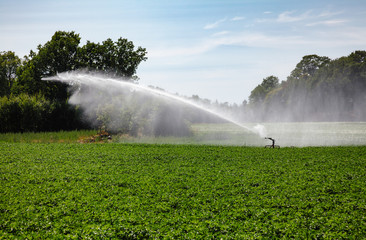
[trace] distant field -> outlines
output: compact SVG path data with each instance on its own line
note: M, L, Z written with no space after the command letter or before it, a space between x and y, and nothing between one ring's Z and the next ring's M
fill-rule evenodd
M366 146L366 122L300 122L296 123L265 123L264 125L267 130L267 134L277 139L279 144L285 146L336 146L359 145Z
M265 149L261 147L194 145L123 144L47 144L11 143L1 142L0 150L0 239L155 239L271 239L280 238L303 239L366 239L366 147L324 147Z
M262 131L263 136L261 138L259 135L230 123L224 124L195 124L191 125L193 135L190 137L184 137L176 138L172 137L148 138L144 137L140 138L134 138L123 136L118 137L114 140L118 142L161 143L184 144L203 144L226 145L249 146L263 146L272 142L263 138L265 136L274 138L277 144L283 147L288 146L304 147L305 146L348 146L357 145L366 146L366 122L299 122L297 123L245 123L248 128L253 129L260 126Z
M366 122L305 122L303 123L265 123L261 124L253 123L244 124L250 129L254 129L260 126L263 136L257 134L230 123L218 124L191 124L191 129L192 135L185 137L151 137L145 136L137 137L133 137L126 135L112 135L112 141L107 142L130 143L169 144L188 144L211 145L261 146L271 144L271 141L264 139L264 135L276 139L276 143L282 147L289 146L303 147L308 146L366 146ZM83 131L34 133L14 133L0 134L0 142L45 143L67 143L88 142L89 139L97 134L96 130Z
M0 142L19 143L75 143L82 139L95 135L98 132L95 130L81 130L77 131L71 131L49 132L43 132L35 133L31 132L23 133L4 133L0 134Z

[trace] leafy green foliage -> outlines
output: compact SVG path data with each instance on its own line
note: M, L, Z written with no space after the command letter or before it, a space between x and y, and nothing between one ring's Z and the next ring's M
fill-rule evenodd
M249 100L251 104L259 104L263 102L267 94L274 89L279 86L279 81L278 77L274 76L270 76L265 78L264 78L261 84L259 85L252 91L250 97L249 95Z
M42 81L42 77L52 76L62 72L85 68L89 70L96 70L119 77L133 77L139 64L147 59L146 54L146 49L139 47L135 50L133 42L123 38L119 38L115 43L109 38L101 44L88 41L86 45L82 47L79 46L80 40L80 36L74 32L57 31L47 43L38 46L38 52L32 51L24 65L19 70L17 83L13 88L13 93L26 93L33 95L39 93L43 94L49 99L67 100L67 85L58 82Z
M8 97L6 96L0 98L0 132L4 133L5 132L42 131L54 131L60 129L70 130L76 127L83 128L83 123L77 119L80 112L75 108L71 107L65 103L55 102L51 102L41 95L37 95L31 96L27 94L19 94L21 95Z
M145 57L146 53L147 53L145 48L139 47L135 50L133 42L123 38L119 38L115 43L110 39L108 39L101 44L97 43L93 43L89 41L84 46L79 49L79 67L86 68L90 70L96 70L100 72L104 72L109 74L113 76L122 77L126 77L131 78L136 72L136 70L141 61L145 61L148 57Z
M259 119L264 120L273 119L279 121L289 120L294 121L364 121L366 118L365 106L366 76L366 51L356 51L347 56L332 60L327 57L322 57L315 55L310 55L304 56L291 73L289 77L278 86L267 92L260 84L253 90L250 98L250 102L253 108L257 108L256 114Z
M65 101L68 97L67 90L67 85L56 82L52 82L42 81L42 77L51 76L64 71L74 70L78 61L77 56L78 47L80 40L79 35L73 32L69 32L57 31L47 43L38 46L38 52L36 53L32 51L28 60L19 70L18 81L14 86L12 91L17 94L26 93L31 95L40 94L44 95L48 99L55 100L53 99Z
M76 144L18 144L0 143L0 236L5 239L54 238L70 239L75 238L142 239L151 238L218 239L271 239L278 238L307 239L340 239L344 238L359 239L365 238L366 175L364 170L366 165L365 147L282 148L278 149L208 146L170 145Z
M10 91L14 82L15 82L17 68L19 67L21 63L20 58L16 56L14 52L9 51L7 52L0 52L0 97L5 96L10 94Z
M323 57L316 55L307 55L302 58L302 60L295 66L297 67L293 70L288 78L288 82L299 80L307 79L315 75L315 74L319 69L328 65L331 61L328 57L323 56Z
M72 113L78 112L77 108L71 106L67 103L70 96L70 91L68 91L68 85L60 82L44 81L41 78L56 75L57 73L79 69L95 70L115 76L122 77L127 77L137 81L136 71L139 64L147 59L146 54L146 49L139 47L136 50L133 43L123 38L119 38L115 43L109 38L101 44L88 42L85 46L80 47L80 35L74 32L57 31L51 38L51 40L37 47L37 52L31 51L22 63L18 57L12 52L0 52L0 97L5 96L7 100L2 100L4 106L12 105L15 109L0 108L0 115L9 119L8 110L17 114L18 119L12 118L2 123L1 131L36 131L63 130L76 129L80 128L80 115ZM37 103L32 103L28 110L35 112L24 115L23 106L16 106L19 102L19 98L24 98L25 95L30 96L36 96L29 101L40 100L39 105L49 105L49 108L44 108L45 112L36 107ZM47 116L52 124L39 124L39 115ZM12 121L17 122L19 118L26 119L32 127L18 124L13 124ZM50 112L56 113L58 114L50 114Z

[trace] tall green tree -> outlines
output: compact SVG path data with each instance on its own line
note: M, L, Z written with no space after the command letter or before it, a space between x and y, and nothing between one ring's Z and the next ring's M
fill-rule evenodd
M356 51L347 56L332 60L326 56L310 55L304 56L284 82L268 91L266 91L264 82L256 87L252 92L249 99L251 104L256 102L257 118L270 120L274 119L278 120L307 121L346 121L353 120L364 121L366 118L366 88L366 51Z
M338 116L341 120L343 119L348 120L352 119L359 120L365 119L366 113L366 103L366 51L356 51L347 56L333 60L325 67L321 69L313 79L312 99L318 103L318 105L323 105L321 111L329 116L332 116L332 111L339 110Z
M313 77L317 74L319 70L329 65L331 59L325 56L320 56L313 54L304 56L301 61L297 64L295 68L287 78L287 83L280 93L276 95L283 97L282 102L284 101L286 104L287 111L286 115L291 115L292 120L297 121L304 121L313 115L313 108L312 101L313 101L311 93L313 88Z
M2 99L3 106L18 106L23 100L15 99L16 96L22 96L22 99L29 97L36 96L36 99L44 99L49 102L48 113L33 115L29 112L39 108L33 107L26 107L27 111L11 111L22 114L28 113L29 118L21 118L30 121L36 121L35 116L46 116L50 121L36 120L43 123L34 128L24 124L18 131L26 131L36 129L38 131L50 129L55 130L76 128L81 126L80 117L80 112L74 106L68 105L69 94L67 90L68 86L59 82L43 81L42 78L55 75L62 72L84 68L91 70L101 71L118 77L137 78L135 75L139 63L146 60L146 49L139 47L136 50L134 44L126 39L121 38L114 42L109 38L101 44L88 41L84 47L80 47L80 35L74 32L57 31L47 43L37 46L37 51L31 51L20 66L20 59L15 57L10 53L1 53L0 64L1 62L0 77L0 96L8 94L10 88L11 96L7 98ZM14 84L9 84L9 79L13 80ZM11 127L11 131L17 131L17 130ZM13 58L13 62L8 60Z
M255 88L254 88L249 97L249 106L251 110L255 113L257 118L261 121L264 120L267 114L266 106L265 101L268 94L279 86L279 81L278 77L272 75L263 79L262 83Z
M147 59L146 55L147 53L145 48L139 47L138 46L136 50L132 41L130 41L124 38L119 38L115 43L110 39L103 41L102 44L98 43L94 43L89 41L84 46L80 48L79 55L79 66L86 68L90 70L96 70L117 77L124 77L129 78L134 77L138 66L141 62Z
M21 61L19 57L15 55L15 53L11 51L6 51L8 52L0 52L0 97L2 96L9 95L13 84L16 80L16 74L17 70L21 63Z
M275 88L279 86L279 81L278 77L271 75L271 76L264 78L261 84L263 88L264 88L267 93L274 89Z
M26 63L20 70L18 85L14 88L14 92L18 94L26 92L31 95L40 93L45 95L49 99L67 99L67 86L61 83L56 82L42 81L42 77L52 76L61 72L85 68L89 70L95 70L109 74L118 77L137 78L135 75L139 64L147 59L146 55L147 53L145 48L139 47L135 48L133 42L123 38L119 38L115 43L109 38L101 44L88 41L83 47L79 47L80 39L79 34L72 32L57 31L46 44L37 46L38 52L31 52Z
M261 105L265 99L267 94L274 89L279 86L279 81L278 77L272 75L263 79L262 83L255 88L251 93L249 97L249 100L250 104L256 104L260 103Z
M78 46L80 42L79 34L72 32L57 31L47 43L43 45L39 45L37 53L30 51L29 59L20 71L18 83L14 90L15 93L23 93L25 92L31 95L39 94L39 93L44 95L49 99L54 99L65 100L67 97L67 86L64 84L56 82L42 81L43 77L51 76L57 74L57 73L76 69Z
M288 79L288 81L292 81L299 80L301 81L306 80L314 76L317 71L321 68L326 66L330 63L331 59L325 56L319 56L314 54L312 55L307 55L303 57L301 61L297 64L295 68L291 73Z

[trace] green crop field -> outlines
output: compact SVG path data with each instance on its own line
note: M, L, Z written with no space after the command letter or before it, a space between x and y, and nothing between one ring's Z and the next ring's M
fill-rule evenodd
M79 144L53 143L49 144L13 143L2 142L0 148L0 239L209 239L268 239L281 238L304 239L366 239L366 147L322 147L267 149L256 147L195 145L126 144L115 143L101 144Z
M262 146L272 143L263 137L272 137L276 139L276 144L283 146L295 146L299 147L310 146L339 146L366 145L366 122L289 122L287 123L264 123L260 124L254 123L245 123L244 125L253 130L259 125L263 128L262 137L246 129L241 128L231 123L215 124L192 124L190 127L192 132L192 136L186 137L140 137L116 136L113 141L128 143L162 143L185 144L198 144L221 145L254 146Z
M31 132L23 133L0 133L0 142L21 143L77 143L81 139L89 137L96 134L98 132L95 130L80 130L78 131L71 131L49 132L41 132L35 133Z

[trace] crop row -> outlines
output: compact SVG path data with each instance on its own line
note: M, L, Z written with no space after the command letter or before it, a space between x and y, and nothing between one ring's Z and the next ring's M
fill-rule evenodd
M307 239L366 238L366 160L365 147L329 147L269 149L250 147L236 147L185 145L103 144L44 144L0 143L0 238L8 239L17 238L89 238L142 239L147 238L184 239L213 238L236 239L285 238Z

